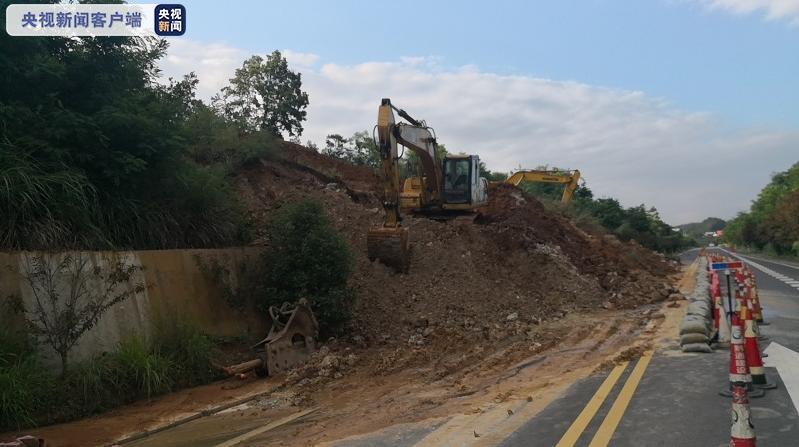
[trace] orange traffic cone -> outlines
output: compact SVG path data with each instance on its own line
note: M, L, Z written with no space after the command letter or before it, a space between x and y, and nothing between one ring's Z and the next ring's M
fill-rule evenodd
M743 337L743 333L740 317L734 312L730 314L731 324L730 359L729 382L729 388L718 393L723 396L728 397L732 396L733 389L739 384L743 384L750 398L763 397L766 392L762 389L755 389L752 385L752 380L747 363Z
M756 447L756 437L754 431L754 427L751 421L751 415L749 407L749 401L745 384L738 383L733 386L732 393L732 410L731 414L732 418L730 447Z
M754 275L751 275L749 280L750 284L749 292L752 301L753 313L753 318L758 324L765 325L769 324L763 320L762 309L757 291Z
M768 382L766 378L758 342L758 337L757 324L753 321L749 302L744 295L744 300L745 304L741 310L744 323L744 347L747 365L749 369L753 386L764 389L775 389L777 384Z

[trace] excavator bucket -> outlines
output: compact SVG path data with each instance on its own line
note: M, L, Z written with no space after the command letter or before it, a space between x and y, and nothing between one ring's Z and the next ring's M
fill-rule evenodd
M316 340L319 328L308 301L304 298L299 300L295 306L285 303L279 308L270 305L269 313L273 321L272 326L266 338L254 346L255 349L262 350L265 355L265 370L271 375L283 372L307 360L316 348Z
M403 227L376 227L369 230L367 236L367 246L368 256L371 261L377 260L401 273L408 273L410 262L410 255L408 239L408 229Z

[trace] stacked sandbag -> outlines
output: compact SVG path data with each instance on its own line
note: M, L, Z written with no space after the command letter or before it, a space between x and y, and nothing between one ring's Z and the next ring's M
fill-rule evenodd
M709 280L707 274L707 261L704 257L700 257L695 286L693 291L688 297L689 304L680 328L680 345L683 352L712 352L710 345L713 330L712 305L709 292Z

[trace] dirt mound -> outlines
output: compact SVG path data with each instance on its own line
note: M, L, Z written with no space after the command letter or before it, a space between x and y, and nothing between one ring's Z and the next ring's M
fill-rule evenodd
M357 263L351 282L358 296L349 342L362 348L377 348L384 353L372 359L375 371L388 371L411 364L430 365L432 374L443 374L468 359L463 352L483 349L509 337L533 337L539 322L560 319L570 312L614 307L627 308L663 299L668 295L667 275L675 271L662 257L633 244L624 244L611 237L587 234L561 216L546 210L541 203L512 186L503 185L491 188L490 201L474 224L439 222L423 218L406 217L403 224L409 227L412 249L410 274L400 275L366 257L366 232L370 226L380 224L383 212L378 197L380 186L373 170L334 160L297 145L286 144L284 160L268 161L247 168L238 176L237 187L256 221L266 223L275 209L287 203L313 197L325 205L336 226L349 243Z

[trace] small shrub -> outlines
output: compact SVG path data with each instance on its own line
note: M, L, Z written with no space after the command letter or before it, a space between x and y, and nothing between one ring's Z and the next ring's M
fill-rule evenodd
M323 333L333 334L341 330L350 316L353 294L346 284L353 267L353 260L346 242L336 231L320 203L313 201L305 201L283 207L270 224L268 230L270 245L265 253L266 279L267 292L263 301L259 303L264 310L271 305L278 305L285 301L293 302L304 296L311 301Z
M154 350L169 361L173 366L171 370L173 382L179 386L192 386L207 383L217 377L217 372L212 364L212 357L214 346L210 338L203 334L197 325L187 320L170 321L170 324L161 324L157 326L153 342Z
M20 297L12 295L8 297L0 303L0 366L13 362L30 354L33 350L33 342L27 329L24 318L24 309Z
M47 409L48 398L55 387L55 379L36 360L33 356L27 356L10 363L4 363L0 360L0 431L33 425L37 416Z
M121 368L112 354L103 354L92 359L76 363L75 368L71 369L61 385L62 390L58 411L50 416L53 420L68 420L100 412L123 404L135 398L132 387L127 384Z
M170 360L159 353L152 350L146 341L142 337L134 336L120 343L118 350L113 353L114 359L118 365L120 377L125 388L131 389L135 395L150 398L155 395L170 391L174 382L174 365Z

